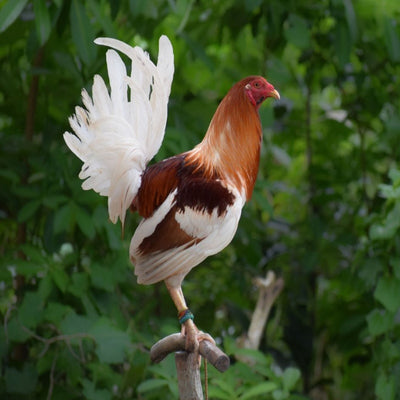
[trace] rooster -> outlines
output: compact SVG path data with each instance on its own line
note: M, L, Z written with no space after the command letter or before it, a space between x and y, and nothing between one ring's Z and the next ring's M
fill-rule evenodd
M168 103L174 70L174 59L172 46L166 35L159 38L159 53L156 66L140 47L132 47L116 39L98 38L94 43L110 47L106 54L110 93L100 75L94 77L91 98L85 89L82 93L83 108L78 106L69 121L75 134L64 132L64 139L71 151L84 162L79 177L84 180L82 187L86 190L92 189L108 198L109 218L115 224L119 218L123 228L126 211L130 208L142 217L130 243L130 257L139 284L152 284L163 280L177 309L187 348L195 348L199 340L210 339L193 324L193 315L188 308L181 287L183 280L190 270L209 256L218 253L230 243L236 231L244 204L251 197L258 172L262 132L258 109L266 98L280 99L278 91L261 76L250 76L236 83L218 106L202 142L189 151L148 166L162 144L167 119ZM131 60L131 74L127 74L125 65L115 49L124 54Z

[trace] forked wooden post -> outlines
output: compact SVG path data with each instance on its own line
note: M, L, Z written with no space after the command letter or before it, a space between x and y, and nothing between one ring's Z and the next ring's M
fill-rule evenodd
M203 393L201 381L199 357L195 352L190 353L185 351L179 351L175 353L175 360L177 372L178 384L179 392L181 400L203 400Z
M150 353L151 360L156 363L160 362L169 354L174 352L178 378L178 385L180 396L180 400L203 400L203 394L200 375L200 366L198 354L194 352L185 352L185 339L179 332L168 336L162 339L152 346ZM203 357L220 372L226 371L230 365L229 357L216 346L206 340L202 340L199 345L199 354Z

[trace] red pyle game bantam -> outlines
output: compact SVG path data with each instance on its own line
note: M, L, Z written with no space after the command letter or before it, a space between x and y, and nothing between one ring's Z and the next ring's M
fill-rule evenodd
M251 76L241 80L232 87L217 108L202 142L189 151L148 166L162 144L167 120L168 103L174 70L174 59L172 46L166 35L159 38L159 53L156 66L142 49L111 38L98 38L95 43L113 48L128 56L131 61L131 72L129 76L124 64L117 52L109 49L106 55L110 92L100 76L95 75L91 96L83 89L82 100L85 108L77 107L69 122L75 134L64 133L66 145L84 162L79 177L84 180L82 187L86 190L91 189L108 198L109 217L114 224L120 219L123 225L127 209L138 212L142 219L131 240L130 255L139 284L149 284L164 281L178 312L188 349L193 349L204 336L195 326L181 289L182 281L192 268L209 256L218 253L230 243L236 231L244 204L251 197L258 172L262 132L258 110L262 102L269 97L280 99L277 90L261 76Z

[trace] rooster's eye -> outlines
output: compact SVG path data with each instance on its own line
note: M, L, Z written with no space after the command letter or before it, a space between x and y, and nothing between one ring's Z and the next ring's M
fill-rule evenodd
M254 82L254 87L256 88L260 88L260 86L261 86L259 82Z

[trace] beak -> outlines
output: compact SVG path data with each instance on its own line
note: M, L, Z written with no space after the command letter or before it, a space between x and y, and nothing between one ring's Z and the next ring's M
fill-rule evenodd
M278 91L275 89L270 93L270 97L272 97L278 100L280 99L280 95Z

